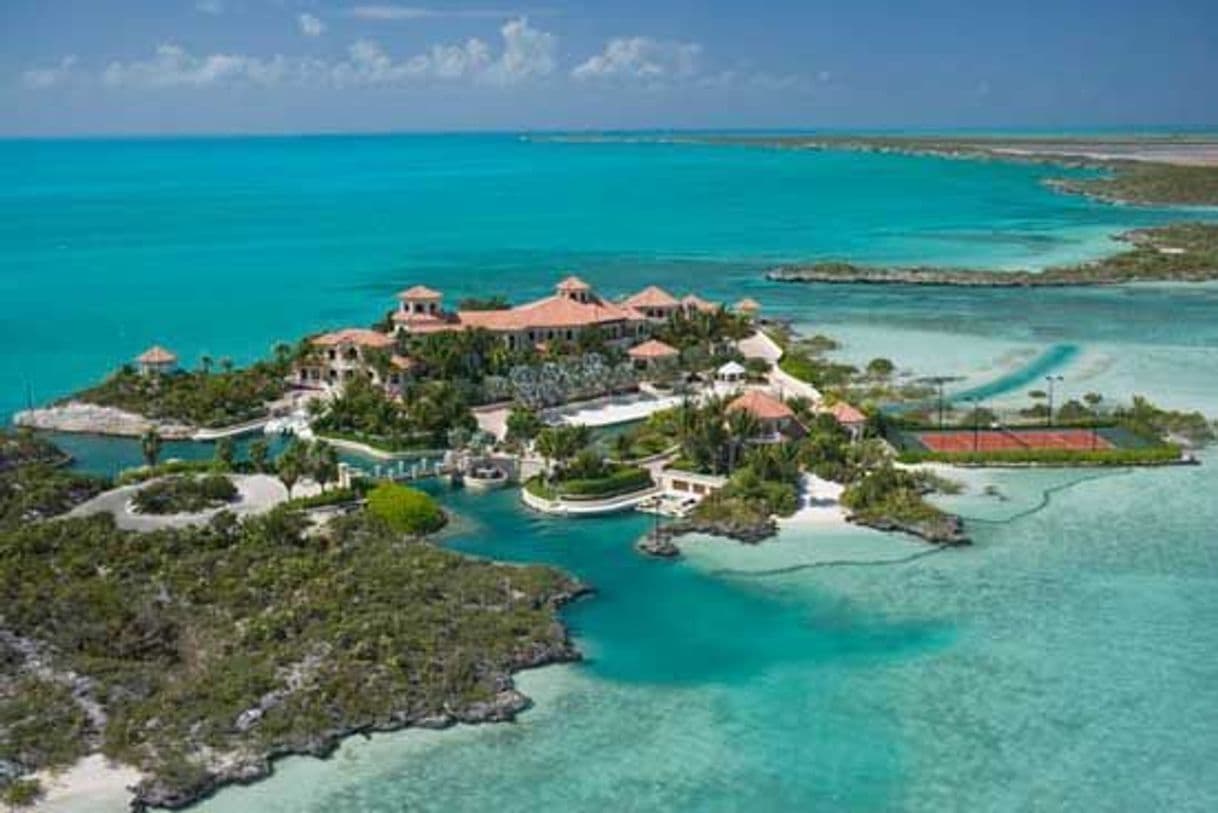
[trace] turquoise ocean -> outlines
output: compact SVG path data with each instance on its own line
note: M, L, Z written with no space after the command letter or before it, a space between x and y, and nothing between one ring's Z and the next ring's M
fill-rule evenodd
M433 486L457 518L444 542L474 555L557 564L596 586L598 594L564 612L588 660L519 676L536 705L517 724L386 735L348 741L331 760L286 759L267 782L226 790L199 806L206 811L589 810L1212 810L1218 808L1218 488L1218 458L1206 455L1203 466L1167 470L968 473L968 491L945 501L969 519L975 546L938 553L910 540L837 525L793 526L760 547L697 539L678 563L644 561L630 549L646 519L555 521L527 514L511 492L478 497ZM1114 400L1140 391L1163 403L1218 413L1218 286L1137 286L1110 290L996 291L779 286L761 275L779 262L830 258L1004 269L1072 262L1114 251L1120 230L1214 213L1109 205L1052 192L1045 167L908 157L663 144L567 144L506 135L0 142L0 375L0 415L71 392L157 341L193 360L203 353L246 361L314 329L372 322L403 286L422 282L450 294L541 295L565 272L576 272L611 296L654 283L715 298L757 297L769 313L842 340L842 359L889 355L908 374L959 373L958 392L1014 402L1045 373L1063 374L1066 391L1098 390ZM122 442L71 438L81 468L109 471L135 451ZM121 800L98 799L86 809L122 809Z

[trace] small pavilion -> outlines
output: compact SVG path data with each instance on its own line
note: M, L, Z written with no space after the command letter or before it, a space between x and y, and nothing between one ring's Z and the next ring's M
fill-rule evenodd
M159 345L154 345L143 352L136 359L137 367L140 373L145 375L160 374L166 374L174 372L178 366L178 358L174 353Z

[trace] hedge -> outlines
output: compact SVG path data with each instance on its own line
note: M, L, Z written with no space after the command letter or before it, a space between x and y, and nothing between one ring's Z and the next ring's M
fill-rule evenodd
M652 485L651 473L645 469L633 467L622 467L601 478L560 481L556 486L562 497L577 498L600 498L644 489Z

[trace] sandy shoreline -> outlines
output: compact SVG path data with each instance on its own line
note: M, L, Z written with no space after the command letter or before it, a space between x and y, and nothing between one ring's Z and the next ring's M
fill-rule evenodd
M69 769L56 773L42 771L34 775L45 791L44 796L30 809L46 813L105 813L129 810L133 795L130 789L142 779L140 772L128 766L110 762L101 754L93 754L82 759Z
M844 488L841 484L822 479L812 474L804 474L800 497L801 503L799 508L793 515L777 520L781 530L804 528L812 526L848 526L846 511L840 503L840 498Z

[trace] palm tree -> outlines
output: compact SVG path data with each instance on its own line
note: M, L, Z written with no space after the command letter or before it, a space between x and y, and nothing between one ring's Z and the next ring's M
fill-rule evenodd
M162 439L155 427L148 429L141 438L141 450L146 465L151 468L156 466L162 446Z
M213 365L213 359L211 355L207 354L202 354L200 357L200 363L201 369L204 375L209 374Z
M293 488L308 467L308 447L303 441L294 440L285 451L281 454L276 463L277 475L287 490L289 499L291 499Z
M1094 451L1098 441L1098 436L1097 426L1099 422L1099 405L1103 399L1102 395L1096 392L1089 392L1083 395L1084 402L1086 403L1091 413L1092 430L1091 433L1091 447Z
M338 455L333 446L322 441L317 441L311 448L310 460L311 464L310 468L313 478L320 484L323 494L328 483L337 479L339 464Z
M755 416L746 410L739 409L727 414L727 428L729 435L728 450L729 454L728 469L729 473L735 468L739 461L747 441L761 433L761 424Z
M266 471L269 454L269 442L263 437L259 437L252 441L249 445L248 453L255 470L261 473Z
M226 470L230 470L233 466L235 455L235 446L231 437L223 437L217 441L214 452L216 465Z
M231 357L225 357L220 358L219 364L222 370L226 373L230 373L234 367L234 363Z

